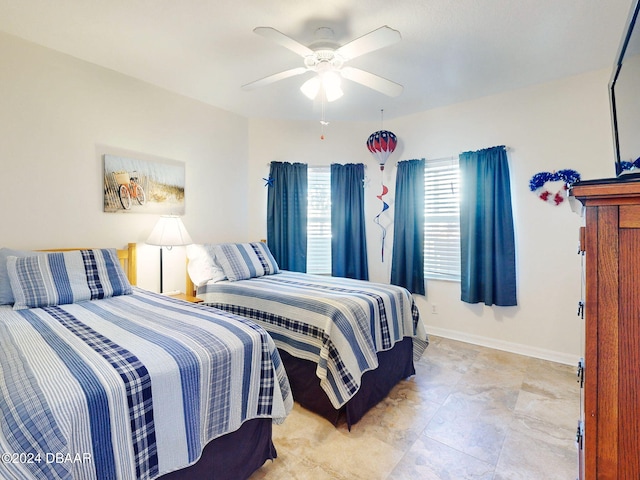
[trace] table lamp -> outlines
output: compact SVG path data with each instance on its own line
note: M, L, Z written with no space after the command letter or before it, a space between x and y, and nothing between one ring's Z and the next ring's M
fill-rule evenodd
M170 250L174 246L185 246L193 243L180 217L173 215L162 215L159 219L146 242L148 245L160 246L160 293L163 293L163 246Z

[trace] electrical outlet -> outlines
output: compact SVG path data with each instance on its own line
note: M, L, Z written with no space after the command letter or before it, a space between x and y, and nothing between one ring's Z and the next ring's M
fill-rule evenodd
M432 304L431 307L431 313L434 314L438 314L438 309L436 304Z

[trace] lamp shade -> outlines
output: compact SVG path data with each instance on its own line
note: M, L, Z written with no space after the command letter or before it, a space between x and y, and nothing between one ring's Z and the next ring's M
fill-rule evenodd
M328 102L334 101L343 96L343 92L341 88L341 81L340 77L337 73L329 71L330 72L325 72L322 76L322 85Z
M182 246L192 244L192 240L179 216L170 215L162 215L159 219L146 242L147 244L152 245L168 247L175 246Z
M319 76L316 76L311 78L304 82L300 89L305 96L311 100L314 100L320 90L321 82Z
M327 101L331 102L343 96L343 92L341 88L341 80L339 75L332 71L326 71L304 82L300 89L305 96L312 100L316 98L318 94L323 93Z

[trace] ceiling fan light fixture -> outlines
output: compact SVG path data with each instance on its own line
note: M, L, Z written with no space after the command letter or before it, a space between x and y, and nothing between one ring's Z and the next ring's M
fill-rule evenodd
M343 96L343 92L341 88L341 77L335 72L329 71L316 76L304 82L300 89L305 96L311 100L315 100L317 96L323 92L328 102L331 102L336 100Z
M340 46L336 46L334 42L331 27L322 27L317 31L321 34L318 41L313 43L313 48L304 45L271 27L255 27L254 32L272 40L297 54L303 58L304 66L283 71L243 85L242 89L249 90L297 75L305 74L310 71L315 72L320 78L307 81L301 88L304 94L313 101L319 93L323 95L323 100L333 101L341 97L343 93L338 82L327 81L324 86L323 75L330 72L351 81L362 85L391 97L395 97L401 94L403 90L402 85L372 73L346 65L348 61L365 54L391 45L401 40L401 33L385 25L351 41Z
M322 87L326 96L327 101L331 102L343 96L343 92L341 88L341 78L336 72L330 71L324 73L321 78L322 78Z
M300 89L305 96L311 100L315 99L320 90L321 85L320 76L316 76L303 83Z

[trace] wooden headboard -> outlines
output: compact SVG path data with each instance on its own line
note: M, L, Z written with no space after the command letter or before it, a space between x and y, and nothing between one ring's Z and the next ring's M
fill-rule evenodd
M186 288L185 293L190 296L195 296L196 290L196 288L190 277L189 273L187 268L186 275ZM187 266L188 264L188 258L187 260Z
M131 285L137 285L137 266L136 243L128 243L127 249L117 249L117 253L120 263L124 270ZM55 252L71 251L75 250L88 249L86 248L64 248L60 249L44 249L38 251Z

